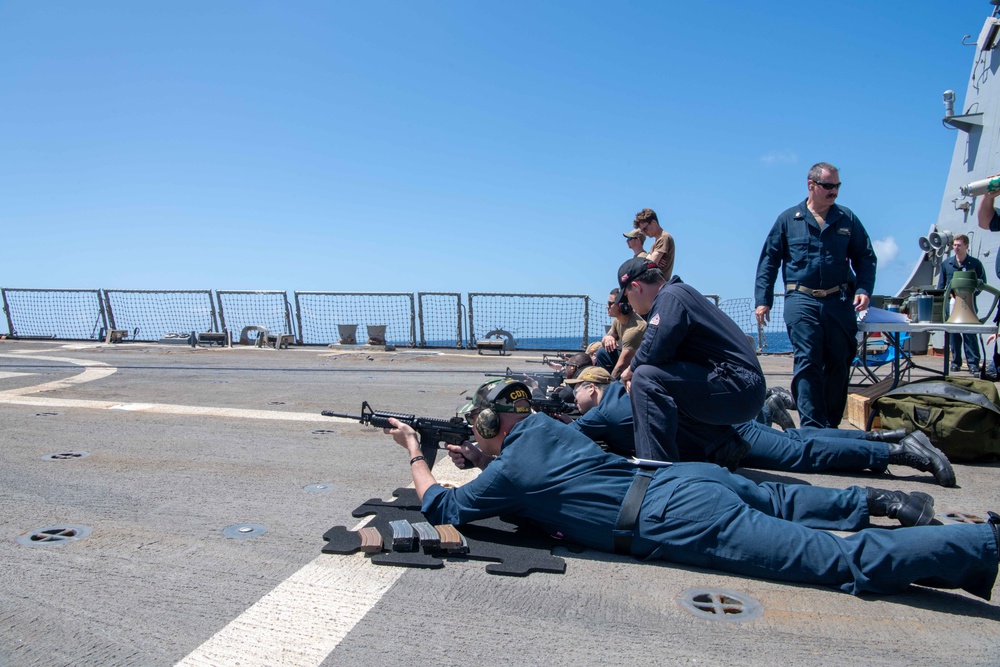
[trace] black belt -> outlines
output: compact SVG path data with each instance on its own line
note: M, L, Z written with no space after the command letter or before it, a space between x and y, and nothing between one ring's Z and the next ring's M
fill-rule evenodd
M839 292L843 294L847 293L849 284L842 284L825 290L808 288L796 283L788 283L786 286L786 292L797 291L805 293L816 298L823 298Z
M613 530L613 543L615 553L631 555L631 549L633 533L647 488L652 479L653 472L641 471L636 473L624 499Z

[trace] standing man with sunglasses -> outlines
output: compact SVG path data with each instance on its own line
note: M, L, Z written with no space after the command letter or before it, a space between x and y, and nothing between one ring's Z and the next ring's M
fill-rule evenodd
M646 258L647 254L644 250L645 235L637 229L634 229L622 235L626 238L626 243L630 251L632 251L635 258Z
M647 257L663 274L665 280L669 280L673 274L675 254L675 243L673 237L661 227L656 214L652 209L645 208L636 214L633 226L646 236L655 240Z
M837 428L841 421L846 404L850 367L856 354L857 312L867 309L875 280L877 260L869 236L859 220L850 210L835 203L841 184L837 167L821 162L811 168L807 178L808 198L779 215L764 244L758 264L755 287L756 319L761 326L768 324L774 297L774 283L780 266L784 285L784 317L794 356L792 391L795 395L802 426Z

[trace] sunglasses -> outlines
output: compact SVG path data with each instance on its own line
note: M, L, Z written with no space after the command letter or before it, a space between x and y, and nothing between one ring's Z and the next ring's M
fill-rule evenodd
M469 426L474 426L477 417L480 413L482 409L475 409L465 413L464 418L466 422Z
M615 305L616 302L614 301L610 301L608 302L607 303L607 307L611 307Z
M842 182L834 183L813 181L813 183L822 187L828 191L841 188Z

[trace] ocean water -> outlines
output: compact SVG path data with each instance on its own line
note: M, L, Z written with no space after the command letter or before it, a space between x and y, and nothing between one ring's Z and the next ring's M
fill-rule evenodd
M760 354L768 354L791 353L792 348L786 331L780 331L778 332L764 332L763 344L760 350ZM755 334L748 334L755 338Z
M555 337L515 339L516 349L526 351L581 351L585 348L579 336ZM792 353L792 348L787 333L783 331L764 332L761 354L771 354ZM449 344L445 343L439 344L435 342L428 341L428 347L443 347L454 346L454 340ZM748 334L756 341L757 337L756 331ZM587 344L600 340L600 338L592 337Z

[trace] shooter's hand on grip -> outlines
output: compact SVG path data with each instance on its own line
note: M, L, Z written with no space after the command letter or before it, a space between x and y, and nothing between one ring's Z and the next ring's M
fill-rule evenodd
M491 458L484 454L479 448L468 440L460 445L445 445L454 464L460 469L468 469L474 466L484 470L489 463Z

